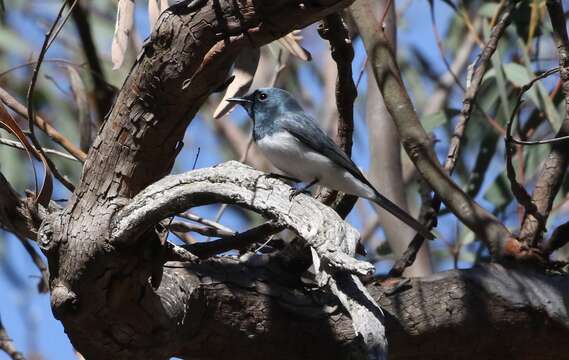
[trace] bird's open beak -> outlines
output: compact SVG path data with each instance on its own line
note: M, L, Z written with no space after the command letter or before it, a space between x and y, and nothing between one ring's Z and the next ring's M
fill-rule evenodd
M252 99L250 99L250 95L242 97L234 97L226 99L229 102L238 104L242 106L251 116L251 112L253 104L254 103Z
M229 102L237 103L242 105L245 106L245 105L253 102L253 101L244 97L235 97L231 98L225 99Z

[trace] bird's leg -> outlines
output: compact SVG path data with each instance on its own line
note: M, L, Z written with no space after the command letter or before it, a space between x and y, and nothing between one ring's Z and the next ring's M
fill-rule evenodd
M314 185L320 181L316 178L314 180L309 183L305 186L301 188L293 190L289 197L289 200L291 200L296 196L301 193L305 193L306 192Z
M290 177L282 174L274 173L269 173L264 175L269 178L274 178L282 180L285 180L297 183L301 182L300 180L293 177Z

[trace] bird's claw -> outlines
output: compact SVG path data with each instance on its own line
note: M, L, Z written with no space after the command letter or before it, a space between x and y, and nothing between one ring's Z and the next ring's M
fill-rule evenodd
M289 201L292 201L293 199L293 198L302 193L307 195L310 194L309 190L304 188L299 188L301 189L295 189L290 193L289 197Z

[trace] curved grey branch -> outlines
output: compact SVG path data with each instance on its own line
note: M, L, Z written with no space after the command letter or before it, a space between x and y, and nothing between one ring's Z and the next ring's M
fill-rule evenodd
M116 221L112 228L111 237L113 243L122 243L134 241L147 230L165 218L193 207L219 202L238 205L250 209L279 224L288 227L306 241L309 246L313 247L322 259L324 267L329 266L333 269L342 270L367 276L375 271L373 265L353 258L359 233L336 214L333 210L308 196L301 194L290 200L291 188L283 182L235 161L231 161L214 167L201 169L177 175L168 176L148 187L136 196L115 217Z

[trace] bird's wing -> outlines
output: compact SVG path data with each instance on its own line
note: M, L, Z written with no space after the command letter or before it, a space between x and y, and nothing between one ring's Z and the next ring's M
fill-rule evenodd
M372 200L380 206L421 234L426 238L431 239L436 238L426 227L411 216L397 205L379 193L371 184L348 156L339 148L337 144L326 135L319 127L313 119L304 114L294 113L287 113L288 118L282 119L281 126L304 144L332 160L333 162L349 171L355 178L361 181L368 186L375 192L376 198Z
M289 118L281 122L282 127L304 144L327 157L335 163L350 172L353 176L367 185L373 188L352 160L341 150L337 144L324 133L312 118L305 114L295 113L287 113L285 116Z

